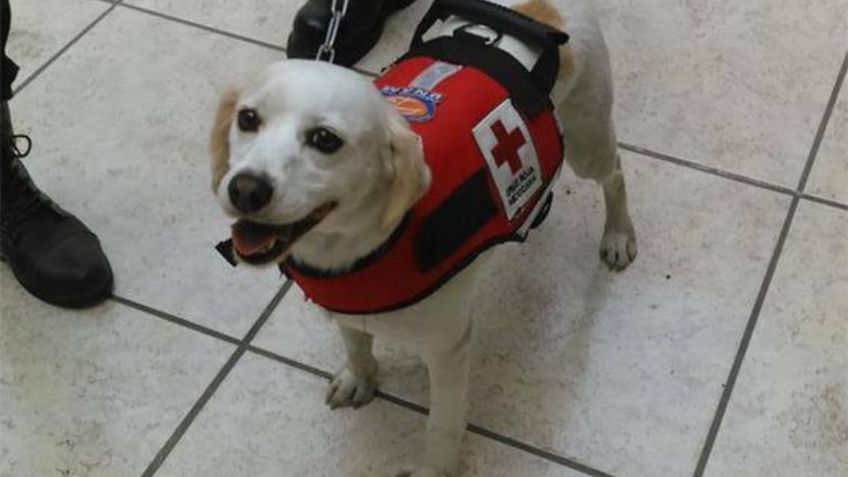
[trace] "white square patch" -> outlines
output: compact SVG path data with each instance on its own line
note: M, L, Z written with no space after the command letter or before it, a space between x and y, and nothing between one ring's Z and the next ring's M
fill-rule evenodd
M543 184L537 153L527 126L508 98L496 108L474 127L473 132L477 143L484 157L499 193L508 219L511 220L516 214L533 196Z

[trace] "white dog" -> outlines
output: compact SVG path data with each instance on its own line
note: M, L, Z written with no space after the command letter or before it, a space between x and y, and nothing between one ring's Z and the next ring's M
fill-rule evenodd
M430 185L431 177L418 140L408 124L368 79L350 70L323 63L293 60L276 63L221 99L211 141L213 186L223 210L238 220L232 231L240 261L258 265L284 262L287 258L327 272L345 271L386 243ZM472 323L466 309L479 258L426 298L399 310L371 315L332 314L346 343L348 362L331 382L326 399L330 407L361 406L375 397L377 364L372 354L373 335L403 342L420 354L428 368L431 388L426 453L419 469L399 475L418 477L451 475L456 470L465 424ZM528 16L569 33L570 41L559 49L559 72L551 97L562 125L567 162L579 176L597 181L603 188L606 207L606 224L600 248L601 257L612 269L623 269L636 257L636 238L629 214L614 129L611 121L612 89L607 49L593 10L587 0L531 0L513 7Z

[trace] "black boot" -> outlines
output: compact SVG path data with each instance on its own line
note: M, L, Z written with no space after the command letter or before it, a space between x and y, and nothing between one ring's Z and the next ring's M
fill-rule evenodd
M309 0L299 11L295 17L293 30L288 40L287 53L289 58L300 58L315 59L325 41L333 16L334 1L338 12L347 1L347 11L341 19L337 36L333 48L333 54L329 51L322 52L322 59L346 66L352 65L360 59L374 46L381 36L386 18L391 14L411 4L415 0Z
M90 306L100 302L111 294L113 279L112 271L96 236L76 218L56 205L35 186L19 159L29 153L30 139L25 136L14 136L7 103L0 101L0 199L0 256L9 263L15 276L22 286L38 298L55 305L74 308ZM17 146L25 146L23 151Z

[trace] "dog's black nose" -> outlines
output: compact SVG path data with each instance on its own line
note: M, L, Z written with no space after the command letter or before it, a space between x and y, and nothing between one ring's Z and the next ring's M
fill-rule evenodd
M257 212L269 203L273 193L273 189L267 178L249 173L241 173L232 178L228 187L228 191L231 202L236 209L245 213L250 213Z

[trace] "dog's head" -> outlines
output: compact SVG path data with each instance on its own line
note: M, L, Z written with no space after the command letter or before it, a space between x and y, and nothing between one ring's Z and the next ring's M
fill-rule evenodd
M429 184L429 175L417 137L368 80L351 70L314 61L291 60L273 64L245 86L224 94L220 102L211 137L213 188L224 211L237 220L232 229L233 247L242 261L258 265L278 262L286 256L297 241L308 242L311 235L344 237L367 229L388 235L410 207L421 197Z

